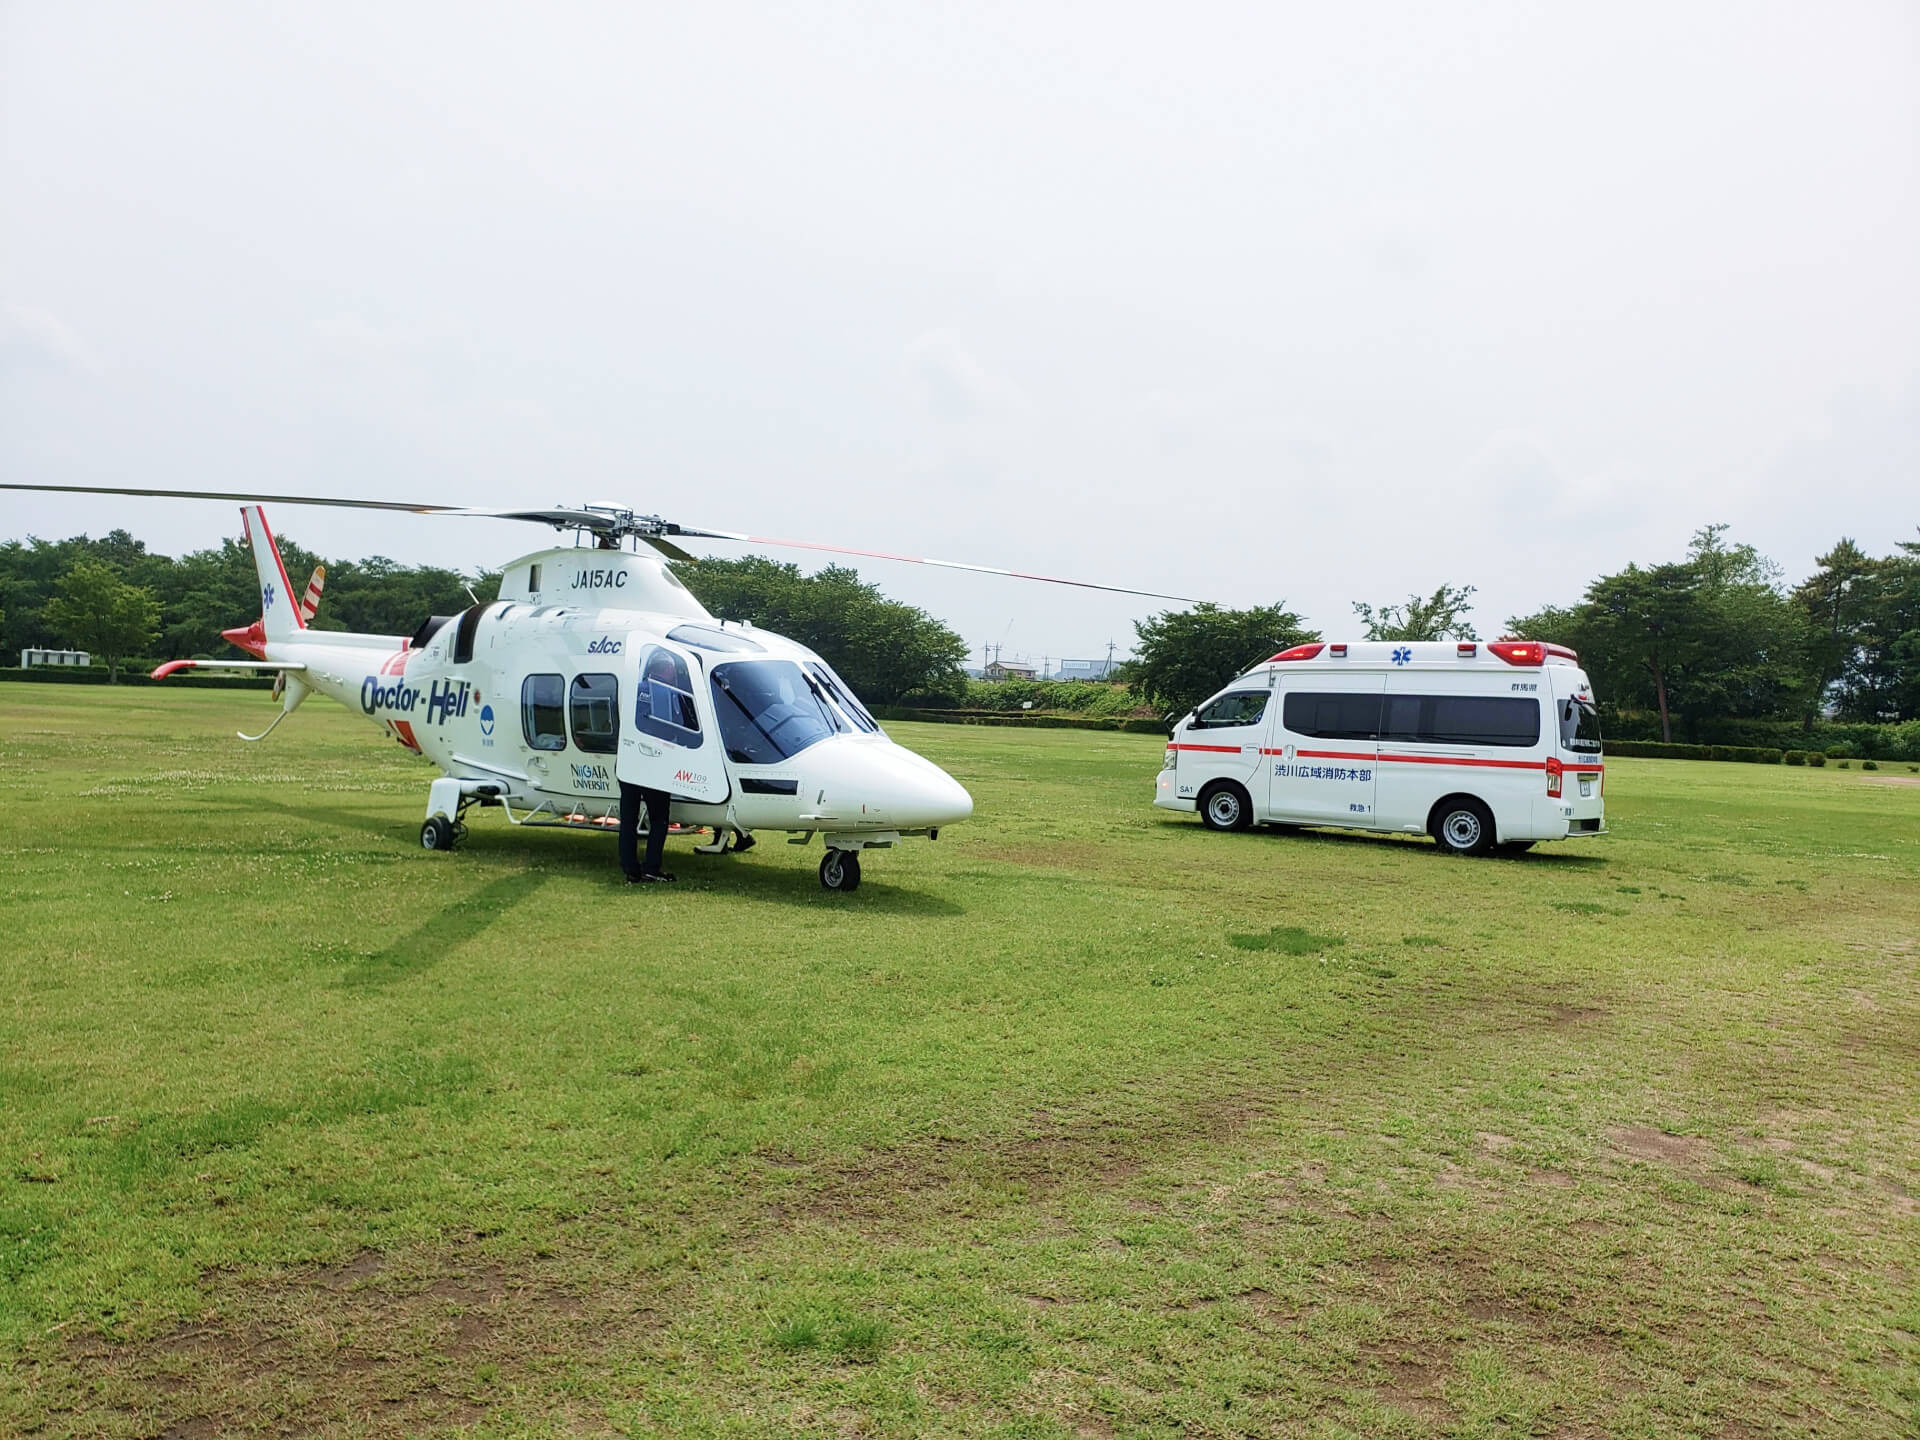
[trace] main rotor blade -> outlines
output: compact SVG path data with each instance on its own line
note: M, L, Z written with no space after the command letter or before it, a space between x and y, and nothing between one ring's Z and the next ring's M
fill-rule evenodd
M598 531L614 529L617 520L611 515L565 507L519 510L498 510L406 502L279 494L141 488L0 483L0 490L214 500L376 510L460 517L513 519L548 524L558 528L580 528Z
M802 549L869 558L878 558L1125 594L1177 601L1187 604L1202 603L1191 598L1134 588L1039 574L977 564L787 539L697 529L670 524L669 532L680 537L720 539L759 545Z

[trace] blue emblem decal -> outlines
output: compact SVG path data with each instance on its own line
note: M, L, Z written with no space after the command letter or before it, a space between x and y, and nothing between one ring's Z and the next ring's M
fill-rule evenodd
M1402 646L1397 648L1392 652L1391 659L1396 666L1402 666L1410 663L1412 656L1410 647Z
M494 729L494 713L490 705L483 705L479 715L480 728L483 736L491 736Z
M275 590L273 585L269 584L262 589L263 613L272 608Z

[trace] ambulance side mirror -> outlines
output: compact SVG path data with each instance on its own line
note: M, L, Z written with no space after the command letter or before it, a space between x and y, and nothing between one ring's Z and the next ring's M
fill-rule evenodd
M1178 732L1180 727L1192 719L1195 712L1190 711L1182 715L1177 712L1170 713L1162 718L1167 727L1169 738Z

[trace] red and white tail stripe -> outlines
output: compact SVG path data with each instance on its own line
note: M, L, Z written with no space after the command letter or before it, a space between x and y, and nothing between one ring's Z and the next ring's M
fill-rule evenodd
M325 580L325 565L318 565L313 571L300 604L301 621L303 625L311 625L321 599Z

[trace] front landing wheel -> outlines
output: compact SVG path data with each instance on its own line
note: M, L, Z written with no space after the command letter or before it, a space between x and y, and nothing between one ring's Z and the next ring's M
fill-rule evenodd
M420 833L420 842L423 849L431 851L449 851L453 849L457 838L454 825L446 817L437 815L425 820Z
M858 888L862 876L857 852L829 849L819 867L820 884L829 891L850 892Z

